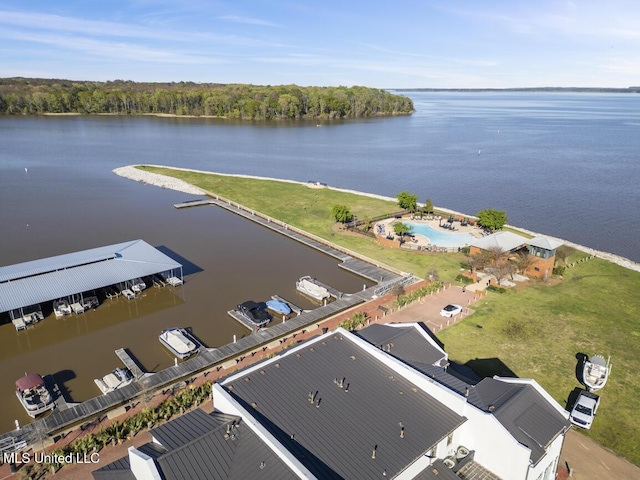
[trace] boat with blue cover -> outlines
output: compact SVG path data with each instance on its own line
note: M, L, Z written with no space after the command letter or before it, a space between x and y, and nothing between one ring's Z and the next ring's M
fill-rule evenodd
M288 304L279 300L273 299L266 302L266 307L275 312L283 315L287 315L291 313L291 309Z

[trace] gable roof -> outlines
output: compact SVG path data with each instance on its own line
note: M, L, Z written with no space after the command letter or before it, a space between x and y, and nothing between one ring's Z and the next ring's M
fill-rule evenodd
M349 335L343 335L341 331L321 337L229 379L221 385L233 397L314 475L319 478L375 478L381 476L384 470L391 479L467 420L438 401L357 344Z
M249 478L259 478L267 480L292 479L298 478L286 465L239 417L218 413L207 414L199 408L151 430L152 435L158 443L148 443L137 449L153 458L164 480L243 480ZM135 480L130 468L128 455L92 473L95 480Z
M508 231L500 231L471 242L470 245L484 250L497 250L501 252L508 252L521 247L528 243L528 239L524 237Z
M468 403L483 411L492 413L496 419L507 429L514 439L531 449L531 460L534 464L539 461L551 441L568 428L570 422L536 388L533 381L495 378L485 378L475 384L468 383L459 376L451 375L446 369L415 359L411 348L405 349L410 344L405 338L403 342L395 342L391 354L459 395L466 396ZM371 327L361 330L362 337L366 339L378 337L366 333ZM405 335L421 336L415 329L405 329Z
M447 362L447 354L430 335L425 325L420 323L408 324L375 324L375 323L355 333L360 337L380 349L409 363L418 362L434 365L436 364L444 366Z

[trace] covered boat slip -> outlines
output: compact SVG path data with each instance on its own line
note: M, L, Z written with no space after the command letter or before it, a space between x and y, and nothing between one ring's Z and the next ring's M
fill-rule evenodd
M134 284L136 279L158 275L164 278L176 278L182 283L183 274L182 265L142 240L130 241L8 266L0 267L0 314L7 311L17 330L43 318L39 304L68 298L74 301L77 313L86 305L95 305L93 298L82 297L82 293L118 284Z

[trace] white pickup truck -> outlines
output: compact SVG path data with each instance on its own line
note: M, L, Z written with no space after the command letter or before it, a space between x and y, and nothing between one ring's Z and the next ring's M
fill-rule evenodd
M599 396L593 393L586 391L581 391L576 401L570 414L570 421L575 425L586 429L590 429L599 405Z

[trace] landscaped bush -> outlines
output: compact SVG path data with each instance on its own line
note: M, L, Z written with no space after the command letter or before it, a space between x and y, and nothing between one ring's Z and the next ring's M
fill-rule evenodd
M498 287L493 285L489 285L486 289L486 290L498 293L506 293L507 291L506 289L502 287Z
M351 317L341 322L340 327L341 327L349 331L354 331L363 326L364 326L367 320L367 315L363 312L358 312Z
M99 432L86 435L71 443L54 451L60 458L70 453L81 454L92 452L97 452L109 445L114 445L134 436L144 429L153 427L161 421L170 419L176 413L182 413L191 408L199 405L211 395L211 383L207 382L198 387L192 386L183 390L172 398L163 402L155 408L146 408L121 422L117 421L107 427L101 428ZM50 470L57 471L62 468L65 464L55 463L49 464L38 464L30 465L23 470L29 473L22 478L38 478Z
M398 296L396 303L398 308L404 307L433 293L439 290L443 287L443 283L439 281L435 281L427 285L419 288L408 294Z
M460 274L454 279L458 282L460 282L466 285L468 285L475 282L474 281L472 278L471 278L461 274Z
M552 271L553 274L556 275L563 276L566 268L564 265L559 265L555 267L554 267Z

